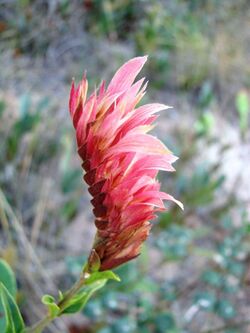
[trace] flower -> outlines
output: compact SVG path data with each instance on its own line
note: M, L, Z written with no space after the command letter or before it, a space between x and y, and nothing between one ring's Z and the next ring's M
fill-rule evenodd
M165 210L163 200L172 200L182 207L181 203L168 194L160 191L160 183L155 179L159 170L174 171L172 163L177 159L159 139L147 133L153 128L152 124L157 117L156 113L170 107L156 103L137 106L145 93L147 83L144 83L144 78L134 83L136 77L147 60L146 56L133 58L122 66L116 73L106 89L104 80L101 84L99 90L93 92L87 99L88 82L85 75L76 89L72 83L69 105L71 115L76 133L78 152L83 162L82 166L85 171L84 179L89 187L89 191L93 198L91 202L93 206L97 231L93 249L100 262L100 270L111 269L134 258L139 255L141 246L148 236L151 228L150 220L155 217L155 212Z

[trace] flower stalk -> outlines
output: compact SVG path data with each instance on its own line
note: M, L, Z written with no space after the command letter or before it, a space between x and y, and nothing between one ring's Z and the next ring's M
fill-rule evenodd
M31 327L26 329L23 333L42 333L44 329L45 328L57 317L59 317L62 312L69 306L73 297L78 294L79 291L84 287L85 283L87 277L89 277L89 273L85 272L83 272L80 277L78 281L65 293L63 298L57 303L58 308L60 309L58 315L55 317L53 316L49 313L42 319L36 323Z

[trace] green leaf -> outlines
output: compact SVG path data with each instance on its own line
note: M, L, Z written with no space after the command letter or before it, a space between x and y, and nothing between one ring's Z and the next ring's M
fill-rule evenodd
M8 290L12 296L15 296L17 290L15 277L13 272L10 266L2 259L0 259L0 282L2 282Z
M60 309L56 303L54 297L50 295L44 295L42 298L42 303L47 306L49 313L51 318L56 318L58 315L60 311Z
M60 314L64 314L75 313L83 309L86 304L94 292L103 287L109 279L114 279L112 280L120 281L119 277L114 273L111 271L104 271L102 272L95 272L90 275L85 281L85 286L81 289L79 293L73 297L69 304L67 308L63 310Z
M94 292L101 288L106 284L107 280L103 279L104 280L97 281L86 287L81 291L74 297L72 299L68 307L63 310L60 314L69 314L78 312L82 310Z
M2 282L0 285L0 298L3 305L6 324L5 330L4 333L21 333L23 330L25 326L19 310L17 305L13 297L12 296L3 284Z
M0 281L8 290L10 294L14 297L15 297L16 293L17 290L15 277L13 272L10 266L2 259L0 259ZM0 300L0 332L4 332L5 330L6 324L6 320L4 314L3 316L4 310L4 308L1 299Z
M117 275L113 272L109 270L105 271L99 272L96 272L92 273L89 278L87 278L85 282L87 285L90 284L91 284L97 281L104 280L102 279L109 280L114 280L119 282L121 281L118 275Z

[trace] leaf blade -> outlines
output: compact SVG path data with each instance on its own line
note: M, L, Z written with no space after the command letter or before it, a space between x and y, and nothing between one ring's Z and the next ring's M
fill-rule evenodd
M5 332L3 333L21 333L25 327L21 314L17 305L14 299L7 289L2 282L1 284L0 282L0 298L3 306L5 317L6 323Z

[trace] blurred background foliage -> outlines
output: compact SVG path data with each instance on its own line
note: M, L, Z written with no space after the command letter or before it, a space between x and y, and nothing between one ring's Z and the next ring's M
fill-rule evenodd
M114 70L124 61L135 55L148 54L150 58L143 73L151 80L145 102L150 100L164 102L175 107L162 114L155 133L179 156L174 174L158 175L165 191L173 194L185 204L184 213L172 206L155 221L151 236L138 259L118 269L122 283L113 282L93 297L82 315L62 319L51 326L47 332L92 333L207 333L217 332L234 333L250 332L249 314L250 308L250 271L249 164L250 160L249 127L250 69L249 65L250 45L250 5L248 0L164 0L160 1L140 0L34 0L0 0L0 46L1 58L0 105L0 256L10 264L18 278L14 291L27 323L34 322L44 311L39 299L45 293L55 293L58 285L63 290L78 276L92 242L94 230L88 194L82 182L82 173L76 151L73 132L66 107L71 78L79 79L86 68L92 88L103 78L109 79Z

